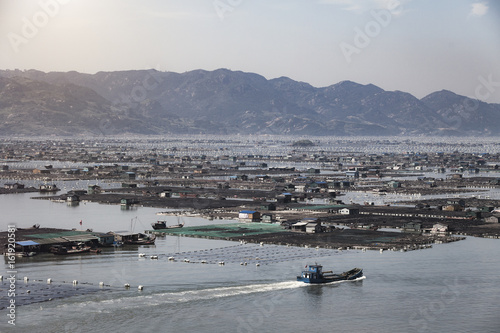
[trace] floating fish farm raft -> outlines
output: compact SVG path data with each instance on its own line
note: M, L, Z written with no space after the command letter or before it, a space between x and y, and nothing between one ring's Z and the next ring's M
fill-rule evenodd
M220 239L233 240L240 237L266 234L283 232L287 232L278 224L256 223L234 223L230 224L218 224L202 226L185 227L181 228L153 230L147 230L146 233L161 235L185 236L189 237L213 239Z
M335 229L331 232L326 232L309 234L304 232L294 232L282 228L279 224L257 223L234 223L232 224L221 224L157 230L149 230L145 232L159 235L182 236L200 238L247 242L249 243L283 245L316 248L333 249L390 250L412 250L426 248L439 239L439 242L450 242L464 239L463 237L441 236L424 236L416 234L393 232L352 229Z

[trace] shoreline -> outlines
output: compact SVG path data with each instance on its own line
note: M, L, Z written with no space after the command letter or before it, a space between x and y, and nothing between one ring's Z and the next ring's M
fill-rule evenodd
M224 224L218 224L158 230L147 230L143 232L161 237L166 235L217 240L223 240L244 243L250 243L263 245L267 244L308 248L336 249L341 250L353 249L360 250L380 250L405 251L430 248L434 244L448 243L465 239L465 237L456 235L422 235L384 231L377 231L357 229L337 228L329 232L311 234L281 230L281 226L274 224L247 222L246 223ZM45 234L72 231L67 229L51 228L28 228L16 230L16 241L37 240L28 236L34 234ZM0 245L3 249L7 241L8 232L0 232ZM90 233L94 232L86 230Z

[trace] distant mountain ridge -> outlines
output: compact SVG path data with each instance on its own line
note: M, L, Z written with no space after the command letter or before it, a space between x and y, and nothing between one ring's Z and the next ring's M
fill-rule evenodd
M419 99L408 93L397 91L386 91L372 84L362 85L348 80L326 87L319 88L284 77L269 80L258 74L219 69L213 71L197 70L181 73L146 70L103 72L88 74L73 72L52 72L8 70L0 71L0 135L68 135L167 134L271 134L306 135L500 135L500 104L488 104L443 90Z

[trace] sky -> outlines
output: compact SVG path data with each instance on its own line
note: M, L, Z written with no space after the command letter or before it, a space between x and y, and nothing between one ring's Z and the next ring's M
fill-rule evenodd
M372 83L388 91L398 90L408 92L419 98L443 89L491 103L500 103L500 1L496 0L135 0L0 0L0 69L35 69L43 71L76 71L86 73L154 68L161 71L184 72L197 69L212 70L220 68L256 73L269 79L285 76L320 88L346 80L364 84Z

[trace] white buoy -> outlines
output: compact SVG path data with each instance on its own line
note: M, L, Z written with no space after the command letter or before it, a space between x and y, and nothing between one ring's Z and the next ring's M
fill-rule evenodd
M139 253L139 257L145 257L145 253Z
M4 276L0 275L0 281L3 281L3 277Z
M25 292L29 294L29 293L32 291L28 290Z
M184 259L184 262L189 263L190 261L190 259Z
M173 261L176 259L172 256L171 256L169 257L168 258L169 261Z
M247 264L247 262L244 262L245 267Z
M380 253L383 253L383 249L380 249Z
M224 261L220 261L219 264L220 265L225 265Z
M206 260L202 260L201 262L202 264L206 264L208 262Z
M28 282L29 280L29 278L28 277L24 277L24 282Z
M73 285L77 285L78 284L78 280L74 280L72 281Z
M158 256L156 255L152 255L154 256L149 257L154 260L158 259Z
M99 286L102 287L104 286L104 282L100 281L102 282L99 282Z
M256 263L257 268L259 265L260 267L260 263Z
M263 246L265 244L262 242L260 242L260 246Z
M52 283L52 279L50 278L47 279L47 284L51 284Z
M126 289L130 288L130 284L129 283L125 283L124 286Z
M141 291L145 288L141 285L139 285L138 288L139 291Z

